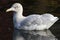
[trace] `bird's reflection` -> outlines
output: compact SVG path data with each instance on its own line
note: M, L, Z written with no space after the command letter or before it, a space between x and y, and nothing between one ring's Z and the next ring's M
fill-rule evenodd
M15 29L13 35L13 40L58 40L51 32L50 30L42 30L44 31L40 30L41 31L37 30L30 31L28 30L19 30Z

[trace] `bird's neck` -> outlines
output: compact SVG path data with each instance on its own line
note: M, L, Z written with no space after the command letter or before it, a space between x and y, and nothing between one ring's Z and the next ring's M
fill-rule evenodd
M18 12L14 15L16 22L20 22L24 17L22 14L22 12Z
M22 13L24 12L17 12L16 15L17 18L23 18L24 17Z

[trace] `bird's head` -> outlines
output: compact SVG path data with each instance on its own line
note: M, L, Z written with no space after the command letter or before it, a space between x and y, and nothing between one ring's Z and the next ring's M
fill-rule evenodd
M6 12L12 11L19 12L17 11L22 11L23 9L22 5L19 3L14 3L11 8L7 9Z

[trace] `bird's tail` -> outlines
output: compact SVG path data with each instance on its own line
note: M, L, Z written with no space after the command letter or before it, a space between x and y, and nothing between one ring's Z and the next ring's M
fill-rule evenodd
M57 18L56 16L55 19L48 24L47 29L49 29L55 22L59 20L58 16Z

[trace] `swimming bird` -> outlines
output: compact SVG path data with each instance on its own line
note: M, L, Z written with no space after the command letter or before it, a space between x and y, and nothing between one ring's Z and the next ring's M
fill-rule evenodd
M41 15L38 15L38 14L29 15L29 16L25 17L22 14L23 13L23 8L22 5L20 3L14 3L12 6L12 7L6 10L6 12L9 12L9 11L14 11L14 13L13 13L14 32L13 32L13 40L30 40L33 39L33 40L37 40L37 39L40 40L41 39L41 40L55 40L55 38L52 33L50 33L50 31L48 31L49 32L45 31L45 29L49 29L60 18L53 16L52 14L49 13L46 13ZM28 30L42 30L42 31L37 31L36 33L35 31L31 31L30 32ZM22 31L20 29L26 30L26 31ZM50 36L53 36L53 37L50 37ZM18 30L16 30L17 28ZM27 31L27 33L26 32ZM37 35L37 34L39 34ZM22 36L22 35L24 35ZM32 38L32 37L34 37ZM46 32L47 32L47 33ZM39 35L40 35L40 36ZM42 35L42 36L41 35ZM48 37L49 36L49 37ZM31 37L31 38L30 38Z
M40 15L36 14L30 15L26 17L25 18L22 14L23 12L23 8L21 4L19 3L14 3L11 8L6 10L6 12L12 11L16 11L15 12L13 15L13 19L14 27L17 29L30 30L42 30L49 29L59 18L52 15L53 14L47 13Z

